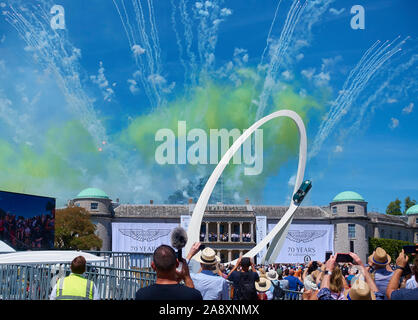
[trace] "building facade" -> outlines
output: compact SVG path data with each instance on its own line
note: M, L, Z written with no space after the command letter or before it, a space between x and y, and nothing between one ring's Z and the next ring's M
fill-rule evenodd
M364 262L369 254L368 241L370 237L395 239L418 243L418 205L410 208L405 216L392 216L375 212L367 212L367 202L357 192L347 191L339 194L326 206L300 206L294 216L292 224L327 225L332 225L334 229L334 252L356 252ZM286 212L287 206L273 206L251 205L247 199L245 205L232 205L226 204L208 205L203 218L200 233L200 241L215 250L222 261L231 261L253 248L257 242L256 235L256 216L266 217L267 225L277 224ZM69 202L69 205L81 206L90 212L92 221L97 227L97 234L103 241L102 250L109 252L112 248L112 223L124 222L172 223L180 224L180 217L192 215L194 205L190 200L188 205L162 205L153 203L132 205L114 202L100 189L90 188L82 191L79 195Z

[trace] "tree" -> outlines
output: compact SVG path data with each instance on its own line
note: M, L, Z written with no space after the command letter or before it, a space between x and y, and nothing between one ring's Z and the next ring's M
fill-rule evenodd
M401 206L401 201L398 199L396 199L396 200L389 203L386 210L386 214L393 215L402 215Z
M369 238L369 254L373 253L377 247L381 247L382 248L391 256L392 261L396 261L397 258L402 249L403 246L408 245L413 245L413 243L406 241L399 240L393 239L373 238Z
M404 205L405 209L404 214L406 214L406 212L409 208L413 206L417 203L416 200L411 200L409 196L405 198Z
M56 210L55 229L55 247L61 249L84 250L92 250L96 249L99 250L102 245L102 241L99 237L95 235L96 227L91 221L89 212L83 208L73 206L61 209Z

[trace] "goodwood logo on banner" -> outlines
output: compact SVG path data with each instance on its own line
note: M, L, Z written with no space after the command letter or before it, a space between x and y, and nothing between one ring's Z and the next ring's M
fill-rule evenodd
M323 237L326 233L327 235L327 230L305 230L301 231L293 230L289 230L286 238L294 242L301 243L305 243L310 242L318 238Z
M133 239L141 242L144 241L150 242L162 237L163 237L167 235L172 231L169 229L145 229L147 230L141 229L119 229L120 233Z

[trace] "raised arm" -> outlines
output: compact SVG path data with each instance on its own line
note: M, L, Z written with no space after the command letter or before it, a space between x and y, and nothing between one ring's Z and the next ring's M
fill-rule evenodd
M409 257L404 254L404 250L403 249L396 260L396 262L397 268L396 268L392 277L390 280L386 290L386 295L390 300L393 292L399 289L399 282L404 269L406 266L408 262Z

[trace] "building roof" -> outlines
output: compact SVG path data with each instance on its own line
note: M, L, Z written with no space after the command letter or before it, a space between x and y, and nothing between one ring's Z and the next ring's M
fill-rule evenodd
M96 198L109 199L108 195L102 190L97 188L87 188L80 192L75 199L88 198Z
M333 202L348 201L360 201L364 202L365 201L363 197L359 194L355 192L351 191L345 191L340 193L334 197Z
M406 211L406 215L418 215L418 205L415 205L411 207Z

